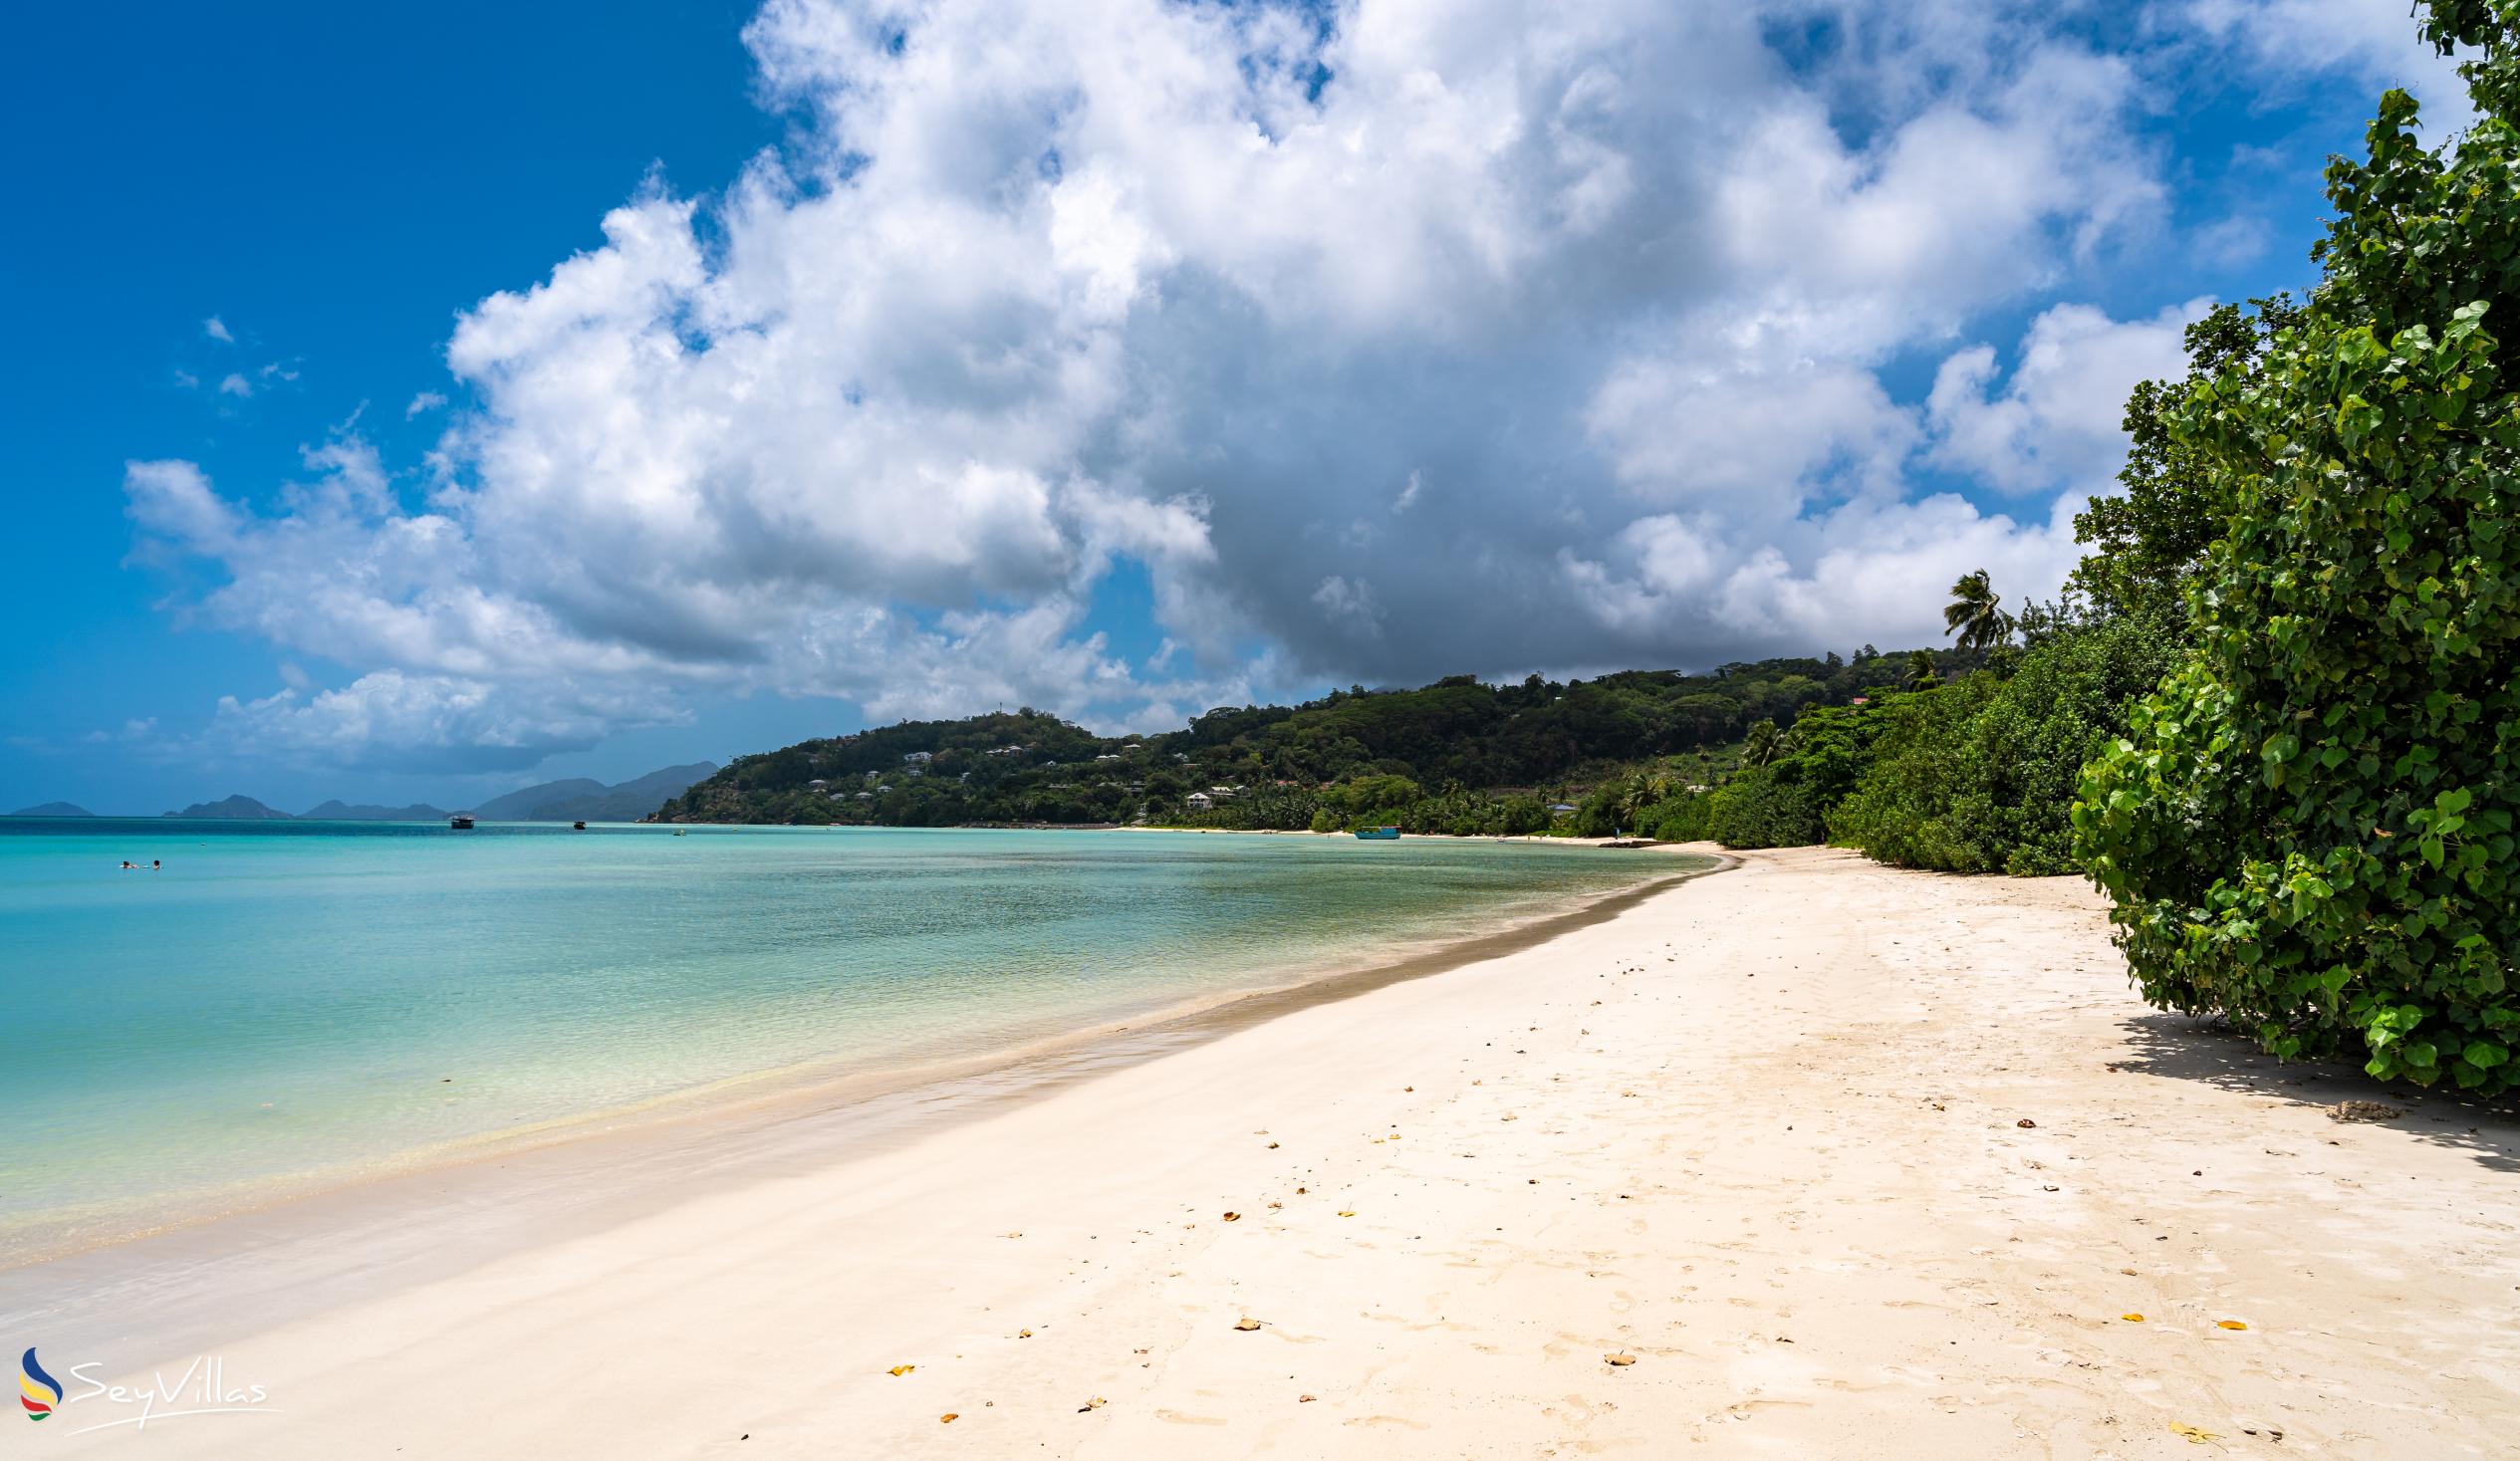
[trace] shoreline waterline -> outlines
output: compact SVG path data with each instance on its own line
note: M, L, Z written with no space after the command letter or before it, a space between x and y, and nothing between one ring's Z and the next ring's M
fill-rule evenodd
M1364 966L1494 929L1656 874L1651 866L1520 850L1433 844L1386 851L1317 839L1110 839L1063 833L616 828L584 833L500 825L457 835L428 827L243 825L0 831L0 915L18 934L0 973L0 997L30 1015L0 1030L0 1096L17 1115L0 1163L0 1267L70 1252L391 1172L481 1157L597 1128L864 1076L872 1089L993 1065L1038 1045ZM163 874L103 871L123 852L167 856Z
M0 1326L108 1342L149 1337L151 1350L174 1355L232 1329L239 1312L291 1318L446 1276L526 1246L584 1235L675 1204L700 1180L716 1187L767 1180L884 1150L1097 1078L1156 1060L1298 1012L1530 949L1613 918L1682 884L1737 865L1733 858L1672 848L1647 851L1702 862L1455 939L1386 948L1364 964L1300 967L1278 982L1181 1000L1129 1017L1047 1035L983 1055L836 1074L829 1065L754 1073L700 1089L423 1150L391 1168L342 1175L118 1235L12 1256L0 1268ZM144 1329L96 1316L147 1313Z

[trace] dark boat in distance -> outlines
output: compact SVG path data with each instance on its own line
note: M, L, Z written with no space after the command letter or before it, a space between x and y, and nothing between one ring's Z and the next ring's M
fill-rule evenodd
M471 816L458 814L450 817L448 821L451 830L461 831L474 829L475 821Z
M573 822L573 830L582 831L586 830L588 825L585 820L581 820Z
M1358 840L1398 840L1402 834L1397 827L1381 827L1357 831L1354 835Z

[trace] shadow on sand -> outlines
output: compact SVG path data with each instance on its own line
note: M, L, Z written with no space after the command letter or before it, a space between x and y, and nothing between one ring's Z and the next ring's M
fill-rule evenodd
M2381 1083L2365 1075L2358 1065L2342 1061L2298 1061L2286 1065L2265 1054L2223 1020L2154 1012L2122 1020L2129 1054L2115 1066L2130 1073L2193 1081L2323 1109L2335 1117L2349 1102L2378 1102L2405 1113L2377 1124L2380 1128L2461 1150L2495 1171L2520 1171L2520 1096L2474 1099L2451 1090L2424 1090Z

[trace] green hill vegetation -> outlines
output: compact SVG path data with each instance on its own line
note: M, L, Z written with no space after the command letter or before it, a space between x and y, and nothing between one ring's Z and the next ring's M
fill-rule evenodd
M1032 709L946 721L911 722L742 758L663 806L658 820L866 825L1112 825L1143 820L1160 825L1299 831L1393 825L1415 833L1608 832L1635 809L1603 800L1601 787L1711 785L1733 767L1736 744L1756 725L1792 720L1812 707L1842 707L1895 685L1915 654L1885 655L1868 647L1853 654L1732 664L1705 675L1639 670L1563 683L1532 676L1517 684L1488 685L1464 674L1413 690L1349 689L1297 707L1220 707L1169 733L1106 738ZM1939 658L1956 670L1975 657L1947 650Z

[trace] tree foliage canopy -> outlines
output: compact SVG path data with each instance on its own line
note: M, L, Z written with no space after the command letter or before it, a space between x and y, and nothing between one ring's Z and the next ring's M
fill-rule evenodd
M2520 416L2497 333L2520 327L2520 135L2512 124L2520 95L2519 0L2432 0L2424 29L2438 46L2458 50L2481 120L2453 148L2421 145L2414 100L2394 90L2383 97L2363 161L2335 160L2326 177L2335 220L2314 253L2325 278L2299 312L2256 329L2257 350L2202 371L2161 412L2168 446L2194 469L2222 524L2189 589L2199 647L2086 773L2074 825L2094 875L2112 895L2121 942L2147 997L2172 1009L2228 1014L2282 1056L2361 1044L2373 1074L2496 1091L2513 1086L2512 1046L2520 1037L2520 897L2514 884L2513 818L2520 802L2520 525L2514 511Z

